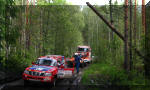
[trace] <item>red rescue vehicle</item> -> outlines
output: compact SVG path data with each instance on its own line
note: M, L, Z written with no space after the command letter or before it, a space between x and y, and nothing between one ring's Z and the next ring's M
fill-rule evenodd
M87 63L91 63L92 61L91 54L91 50L90 46L78 46L77 48L77 52L75 52L79 54L77 55L80 55L82 60L80 61L81 65L81 67L86 66ZM74 62L74 58L73 56L70 60L70 61Z
M24 85L28 85L30 82L34 81L41 82L45 82L53 84L55 87L56 80L59 78L71 78L73 76L74 72L74 67L71 67L71 68L67 66L67 63L65 57L60 55L45 55L47 56L42 56L36 60L36 61L32 63L32 65L26 68L22 76L22 77L24 81Z

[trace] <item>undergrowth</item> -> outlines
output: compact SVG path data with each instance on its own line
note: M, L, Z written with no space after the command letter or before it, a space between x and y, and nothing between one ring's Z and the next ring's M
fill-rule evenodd
M131 87L136 86L144 86L145 84L145 80L143 72L138 72L137 70L133 70L127 73L124 69L119 67L112 64L109 64L105 62L97 62L99 61L96 62L92 64L85 70L84 71L82 75L82 78L81 83L84 85L92 85L109 86L127 86Z

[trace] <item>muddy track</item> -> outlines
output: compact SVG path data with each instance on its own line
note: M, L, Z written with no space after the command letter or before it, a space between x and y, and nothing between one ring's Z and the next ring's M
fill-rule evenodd
M85 66L87 67L81 68L80 69L80 70L79 74L74 74L74 77L69 79L67 79L57 80L56 85L55 87L50 85L47 85L46 83L46 85L42 83L32 83L30 86L26 87L25 88L24 83L22 79L17 80L7 83L0 85L0 90L75 90L79 89L79 87L81 79L82 73L89 65Z

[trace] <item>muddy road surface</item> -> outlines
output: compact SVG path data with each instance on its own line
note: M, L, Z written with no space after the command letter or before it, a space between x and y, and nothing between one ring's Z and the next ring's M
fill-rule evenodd
M81 90L79 86L80 85L81 77L83 70L87 68L87 67L83 68L80 68L80 70L79 74L77 74L75 73L73 77L68 79L59 79L56 81L56 85L54 86L51 84L46 83L34 82L30 83L29 86L24 86L24 83L23 79L21 79L14 81L10 82L0 85L0 90L79 90L79 89Z

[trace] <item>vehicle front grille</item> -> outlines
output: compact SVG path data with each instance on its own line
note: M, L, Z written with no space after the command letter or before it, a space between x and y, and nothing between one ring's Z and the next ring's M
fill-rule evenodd
M40 72L30 71L29 70L29 75L36 76L45 76L45 74Z

